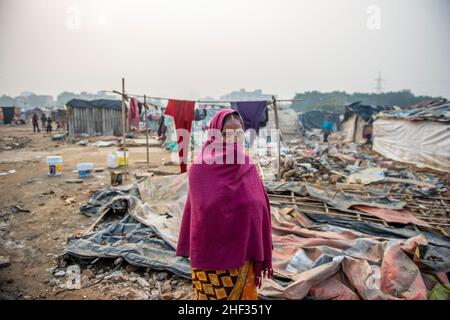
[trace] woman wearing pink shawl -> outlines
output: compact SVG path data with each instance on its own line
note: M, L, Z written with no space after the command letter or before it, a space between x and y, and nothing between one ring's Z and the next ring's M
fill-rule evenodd
M222 109L211 120L208 133L208 138L201 152L189 169L189 190L182 221L177 247L177 256L190 257L193 285L197 299L226 299L230 300L245 299L257 299L257 287L261 285L262 274L272 277L272 246L270 208L266 191L255 166L249 156L245 154L242 141L243 122L237 111L229 109Z

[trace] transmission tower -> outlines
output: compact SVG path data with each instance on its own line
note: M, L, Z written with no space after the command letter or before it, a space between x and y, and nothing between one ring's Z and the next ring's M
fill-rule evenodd
M382 83L385 81L381 76L381 71L380 73L379 71L378 76L375 80L376 81L376 85L375 89L377 93L382 93L383 91Z

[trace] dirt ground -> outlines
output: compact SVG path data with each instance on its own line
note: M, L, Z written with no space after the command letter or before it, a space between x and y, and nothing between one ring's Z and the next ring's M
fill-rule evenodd
M151 291L162 284L149 281L151 285L148 290L140 290L123 283L91 285L83 289L60 292L60 288L50 286L49 281L55 276L50 272L57 264L57 256L62 252L68 237L86 229L92 224L93 220L79 212L80 205L86 203L92 193L111 183L106 161L106 153L117 150L116 146L103 148L79 145L64 141L60 142L52 141L51 136L44 133L33 133L30 125L22 126L0 126L0 173L15 169L15 173L0 176L0 256L9 257L10 265L6 267L0 267L0 299L145 299L151 297ZM179 168L173 165L168 166L161 163L170 161L170 152L155 146L149 151L150 166L168 172L178 172ZM93 162L95 166L105 168L103 172L96 173L81 184L69 184L65 180L78 177L74 171L78 162ZM130 172L147 169L146 158L146 149L142 147L130 147ZM176 294L176 298L190 298L189 282L168 274L165 281L170 290L184 289L183 294ZM63 174L58 177L49 177L45 158L51 155L61 155L63 159ZM133 270L153 281L151 270ZM136 180L131 174L125 184Z

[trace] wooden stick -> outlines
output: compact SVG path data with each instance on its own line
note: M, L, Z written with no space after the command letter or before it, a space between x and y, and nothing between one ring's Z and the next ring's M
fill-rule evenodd
M450 218L441 217L437 217L426 215L424 211L420 209L421 214L418 213L413 211L412 213L417 217L424 220L436 220L450 223ZM328 207L325 202L323 207L322 202L313 201L307 202L295 200L295 205L297 205L315 208L323 208L324 206ZM281 199L287 198L292 199L292 196L288 195L277 195L269 194L269 198L283 198ZM361 212L354 210L349 210L351 209L344 210L332 208L328 209L335 210L341 212L345 212L357 214L357 213L361 214ZM294 202L286 202L281 200L277 200L282 202L283 203L290 204L294 204ZM296 197L302 199L304 198L298 197Z
M422 187L426 187L431 188L435 187L435 185L421 181L417 180L409 179L404 179L389 177L388 177L383 180L384 182L403 183L407 183L416 185Z
M147 111L146 99L146 95L144 95L144 109L145 115L146 133L146 153L147 165L149 162L149 145L148 128Z
M280 148L281 150L280 143L280 134L278 113L276 101L275 96L272 96L272 102L274 107L275 121L275 122L277 133L278 138L277 139L278 161L278 169L277 180L280 180L281 178L281 155Z
M125 149L125 133L126 129L125 120L125 80L126 79L122 78L122 145Z
M259 155L256 155L257 161L257 166L260 174L263 181L266 180L265 177L264 172L261 166L260 161Z
M93 230L96 225L100 222L109 210L110 209L104 209L103 213L93 222L89 228L85 231L84 236L86 235Z

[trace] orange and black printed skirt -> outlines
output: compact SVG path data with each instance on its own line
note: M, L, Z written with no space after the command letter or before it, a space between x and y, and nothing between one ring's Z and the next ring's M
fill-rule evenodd
M258 300L257 289L255 281L255 274L251 262L247 261L243 267L234 269L224 270L204 270L192 269L192 280L194 291L198 300Z

